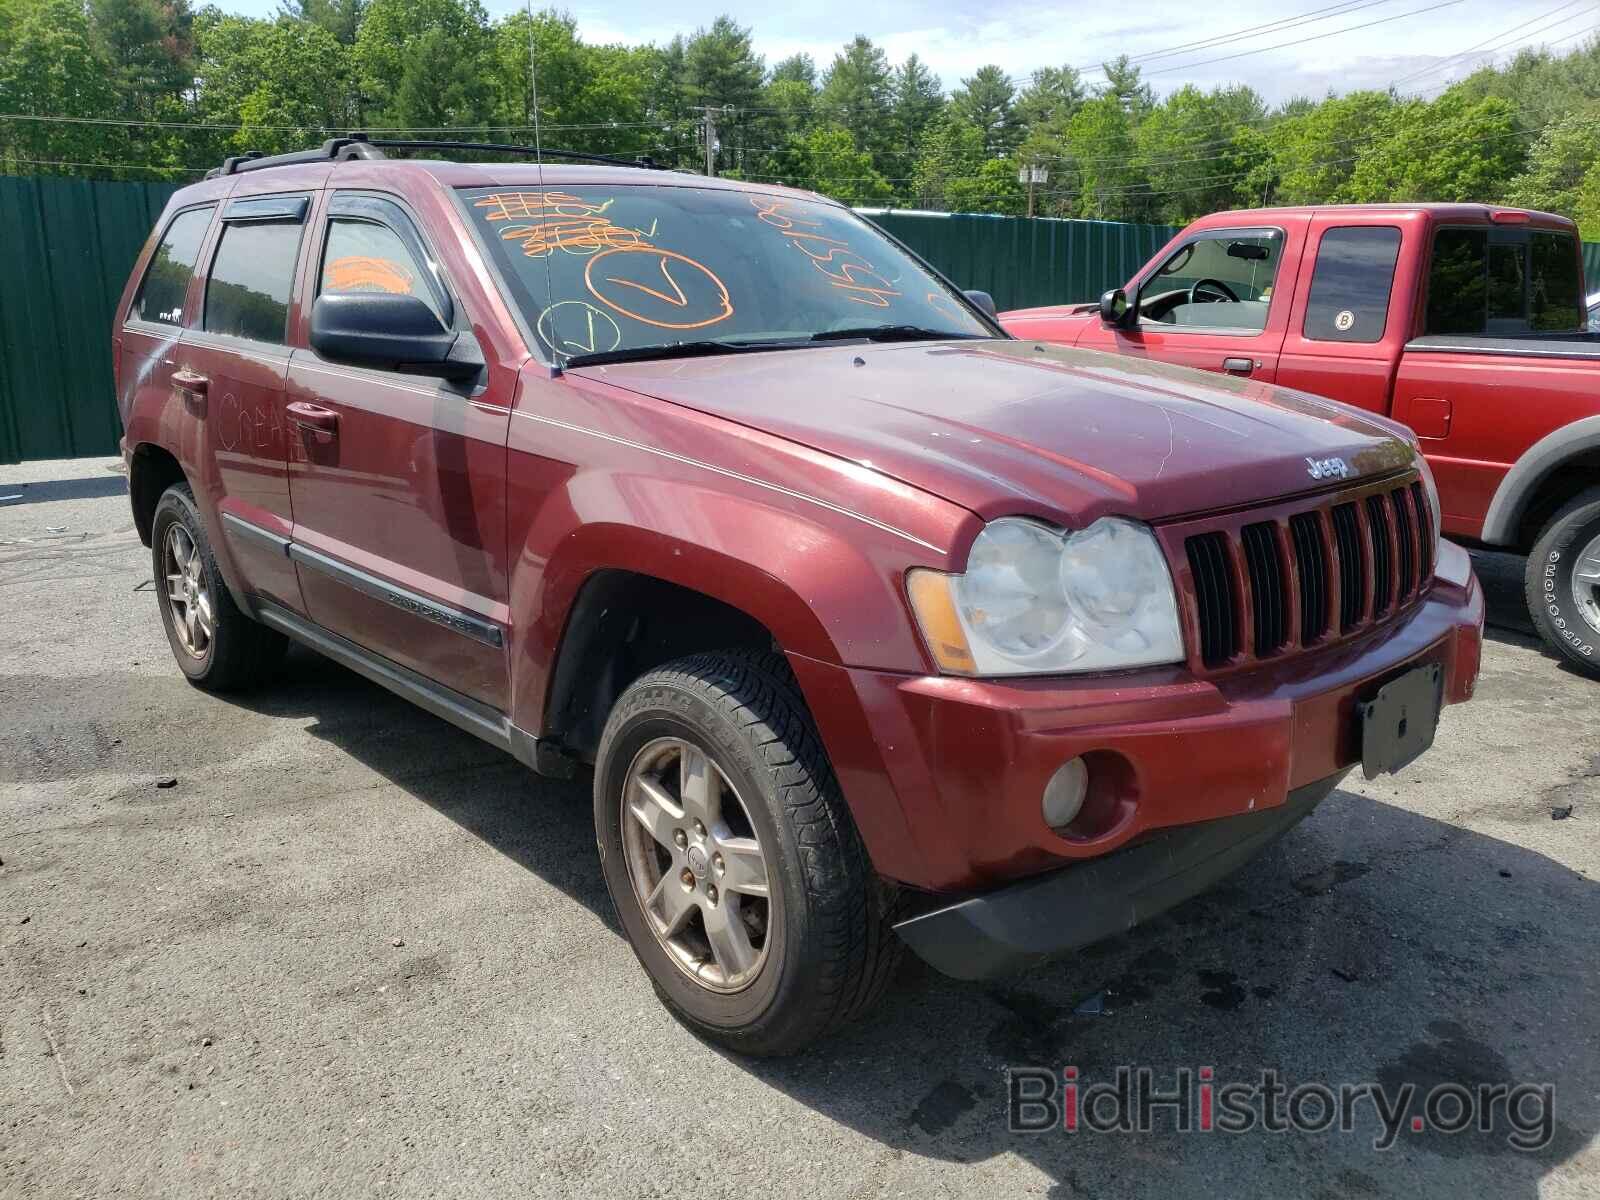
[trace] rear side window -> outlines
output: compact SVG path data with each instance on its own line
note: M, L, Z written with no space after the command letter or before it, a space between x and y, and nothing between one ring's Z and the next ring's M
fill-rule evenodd
M1391 226L1339 227L1325 231L1319 246L1303 328L1306 339L1355 343L1375 343L1382 338L1387 320L1392 284L1401 238L1400 229Z
M212 206L182 212L170 223L150 263L130 311L129 319L176 326L181 323L187 290L194 273L202 241L214 211Z
M1425 333L1432 334L1485 334L1502 336L1542 332L1578 332L1583 326L1582 278L1576 238L1560 231L1496 228L1441 229L1435 237L1429 276Z
M286 341L288 310L303 224L297 220L252 220L226 223L207 282L203 327L205 331L282 345Z

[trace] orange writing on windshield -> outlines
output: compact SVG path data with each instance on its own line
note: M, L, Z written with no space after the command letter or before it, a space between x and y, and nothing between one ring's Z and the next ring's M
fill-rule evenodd
M726 284L699 260L653 246L611 248L596 255L585 267L585 282L592 294L611 309L642 323L669 329L695 329L714 324L732 315L734 310ZM603 259L613 259L602 272L596 273ZM639 297L647 297L665 308L643 303ZM652 258L656 269L648 269ZM713 315L700 316L710 309ZM630 274L610 274L624 270Z
M812 265L835 287L845 292L849 300L879 308L889 307L892 299L903 294L866 257L851 247L848 242L815 232L822 227L822 222L797 216L788 201L778 197L751 195L750 200L762 222L780 231L792 246L812 260Z
M605 213L611 202L595 203L563 191L498 193L478 200L474 206L486 210L485 219L490 222L513 222L499 232L503 239L520 243L526 257L542 257L558 250L580 255L597 253L607 249L623 249L647 245L640 231L616 225Z

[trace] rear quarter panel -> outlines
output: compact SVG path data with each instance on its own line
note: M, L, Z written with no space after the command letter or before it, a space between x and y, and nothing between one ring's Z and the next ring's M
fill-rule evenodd
M1395 385L1395 416L1404 421L1412 410L1436 398L1448 403L1449 418L1443 435L1418 439L1439 483L1446 532L1469 537L1481 537L1491 500L1513 465L1541 438L1560 428L1600 412L1600 364L1578 360L1520 358L1501 355L1421 351L1403 354Z

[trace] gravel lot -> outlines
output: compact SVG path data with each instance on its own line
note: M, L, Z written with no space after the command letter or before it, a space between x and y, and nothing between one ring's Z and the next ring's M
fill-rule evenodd
M1222 889L1095 953L994 985L958 985L911 963L871 1017L801 1061L741 1062L701 1044L666 1016L614 924L600 878L585 787L540 781L500 754L311 654L294 653L279 687L232 701L190 688L170 660L115 462L98 460L0 468L0 528L0 1196L251 1195L874 1195L1595 1196L1600 1193L1600 690L1540 652L1520 613L1520 563L1480 556L1494 623L1477 702L1448 712L1434 751L1404 773L1366 785L1357 774L1307 822ZM1352 1134L1008 1134L1005 1066L1075 1064L1089 1081L1124 1063L1151 1065L1169 1085L1176 1067L1213 1066L1220 1082L1276 1067L1287 1082L1549 1082L1556 1088L1554 1140L1538 1153L1513 1150L1500 1133L1410 1134L1380 1153L1370 1107Z

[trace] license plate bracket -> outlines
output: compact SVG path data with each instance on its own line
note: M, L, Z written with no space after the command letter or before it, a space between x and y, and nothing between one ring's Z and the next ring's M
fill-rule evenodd
M1384 685L1371 700L1358 705L1364 777L1370 780L1382 774L1397 772L1414 761L1433 744L1441 711L1443 678L1441 667L1435 663L1413 669Z

